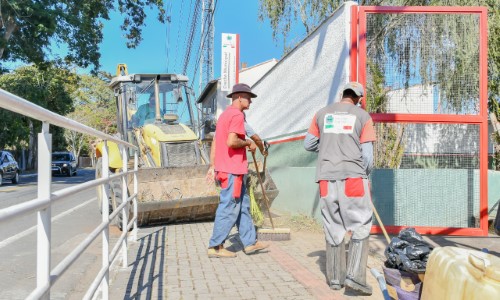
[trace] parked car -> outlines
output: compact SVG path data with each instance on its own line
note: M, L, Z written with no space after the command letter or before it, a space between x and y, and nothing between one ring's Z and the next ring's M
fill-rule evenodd
M18 164L10 152L6 151L0 151L0 185L2 185L4 179L5 180L11 180L13 184L17 184L19 182L19 178L20 170Z
M66 176L70 177L77 174L77 170L78 166L76 158L72 152L53 152L52 155L52 175L61 175L65 174Z

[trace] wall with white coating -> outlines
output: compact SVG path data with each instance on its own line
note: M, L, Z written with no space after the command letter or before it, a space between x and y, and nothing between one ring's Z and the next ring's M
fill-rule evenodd
M273 58L273 59L260 63L256 65L245 68L240 70L239 77L239 82L248 84L250 86L254 85L258 80L262 78L262 76L268 72L273 66L277 64L278 60Z
M298 131L303 131L308 128L315 112L324 106L339 100L341 89L344 84L349 81L350 18L351 8L356 2L349 1L345 3L327 19L320 26L284 57L265 75L253 85L252 90L258 95L247 112L247 120L261 137L270 140L285 136L289 137Z

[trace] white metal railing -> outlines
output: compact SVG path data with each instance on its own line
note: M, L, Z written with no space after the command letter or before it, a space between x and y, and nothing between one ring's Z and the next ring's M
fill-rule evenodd
M100 286L103 299L108 299L109 287L109 268L120 252L123 267L127 267L127 236L131 227L130 239L137 240L137 180L138 160L137 147L129 143L52 112L10 93L0 89L0 107L32 118L42 122L42 129L38 136L38 197L29 201L11 206L0 210L0 223L23 216L28 213L37 212L37 261L36 286L27 299L49 299L51 287L98 236L102 235L102 266L86 293L83 299L91 299ZM102 178L90 181L54 192L51 191L51 180L52 176L51 163L52 141L49 129L50 124L93 136L104 141L105 146L102 152ZM74 249L56 266L51 271L51 208L54 203L66 199L73 194L101 185L102 193L102 222ZM108 141L113 141L120 146L123 162L122 171L113 175L109 174ZM119 178L122 183L122 198L122 203L113 213L109 215L109 192L104 185ZM122 234L111 251L109 251L109 224L118 214L122 213ZM134 149L134 170L128 171L127 148ZM133 194L127 198L128 190L127 176L133 174ZM128 223L129 202L133 203L133 216Z

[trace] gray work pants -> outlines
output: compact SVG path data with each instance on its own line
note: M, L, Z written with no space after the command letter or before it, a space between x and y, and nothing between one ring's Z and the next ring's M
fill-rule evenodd
M369 234L372 224L372 210L369 186L369 180L361 178L349 178L345 180L328 181L323 187L327 185L327 191L321 191L320 205L326 241L330 244L337 246L342 242L347 231L353 231L353 238L359 240L366 238Z

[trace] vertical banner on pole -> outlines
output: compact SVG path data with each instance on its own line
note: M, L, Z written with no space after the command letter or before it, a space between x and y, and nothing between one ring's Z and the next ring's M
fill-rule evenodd
M221 91L230 91L234 84L238 83L239 63L239 34L234 34L222 33L221 62Z

